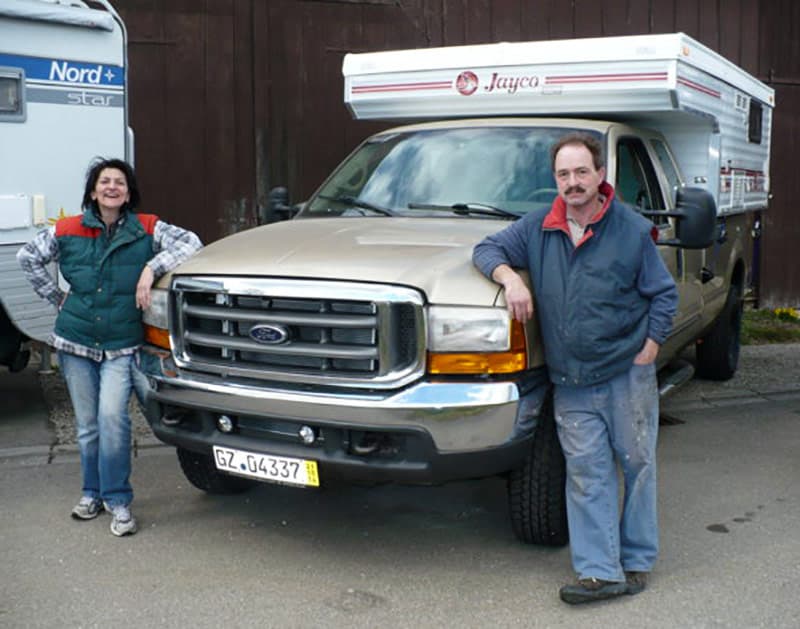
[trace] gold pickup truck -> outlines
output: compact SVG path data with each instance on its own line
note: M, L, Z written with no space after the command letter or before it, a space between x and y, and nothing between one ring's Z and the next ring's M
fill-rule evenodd
M674 370L674 359L684 347L697 342L696 367L703 377L725 379L734 373L738 359L742 296L747 287L752 219L749 213L718 217L712 196L685 185L668 144L661 134L615 122L572 119L495 118L418 124L384 131L362 142L290 220L248 230L213 243L158 284L146 320L149 343L141 357L151 385L146 414L157 438L174 445L188 481L206 492L237 492L260 480L315 488L334 478L373 482L434 483L499 474L507 476L512 529L522 541L556 545L568 542L564 498L564 464L551 413L549 386L535 320L524 328L509 320L501 290L474 268L470 258L475 243L533 209L551 203L556 193L549 162L549 146L566 131L579 130L596 135L606 147L608 179L621 199L649 216L658 227L662 256L678 283L681 300L672 335L661 351L662 390L691 375L691 367Z

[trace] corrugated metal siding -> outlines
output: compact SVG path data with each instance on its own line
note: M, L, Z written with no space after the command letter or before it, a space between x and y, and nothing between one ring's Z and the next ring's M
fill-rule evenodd
M256 223L266 207L268 190L275 185L288 185L292 202L302 201L362 138L387 125L351 121L342 101L341 61L345 52L492 42L685 31L765 81L774 76L779 95L773 136L774 148L772 180L775 199L765 220L761 282L762 302L783 304L800 302L800 285L785 271L796 229L791 202L797 195L798 177L786 174L798 123L796 88L779 82L800 77L800 4L792 0L727 0L723 3L688 0L429 0L115 0L127 24L130 38L131 118L137 139L137 164L143 188L145 208L197 231L206 242Z
M33 291L29 283L19 271L19 266L16 260L16 253L21 245L16 244L9 246L0 246L0 293L2 303L11 319L19 329L33 339L44 341L52 330L55 318L55 309L47 302L38 297Z

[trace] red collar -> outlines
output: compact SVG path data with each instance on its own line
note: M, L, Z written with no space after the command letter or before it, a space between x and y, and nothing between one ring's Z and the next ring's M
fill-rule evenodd
M555 198L550 211L546 216L542 225L542 229L555 229L564 231L567 235L571 234L567 223L566 210L566 204L560 195ZM588 226L601 220L607 211L614 196L614 189L609 183L604 181L599 185L599 193L606 198L602 207L592 218L587 225L587 237L590 233Z

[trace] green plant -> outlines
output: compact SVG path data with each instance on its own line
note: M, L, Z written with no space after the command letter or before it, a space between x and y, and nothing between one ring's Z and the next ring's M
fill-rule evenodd
M779 308L774 310L764 309L746 309L744 313L741 335L741 342L746 345L779 343L787 343L800 342L800 314L795 308Z

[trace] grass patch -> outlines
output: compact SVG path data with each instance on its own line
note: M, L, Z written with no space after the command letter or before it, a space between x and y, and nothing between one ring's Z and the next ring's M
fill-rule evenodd
M781 309L771 310L767 309L751 310L745 309L742 323L741 340L742 344L749 345L780 343L791 343L800 342L800 316L795 309Z

